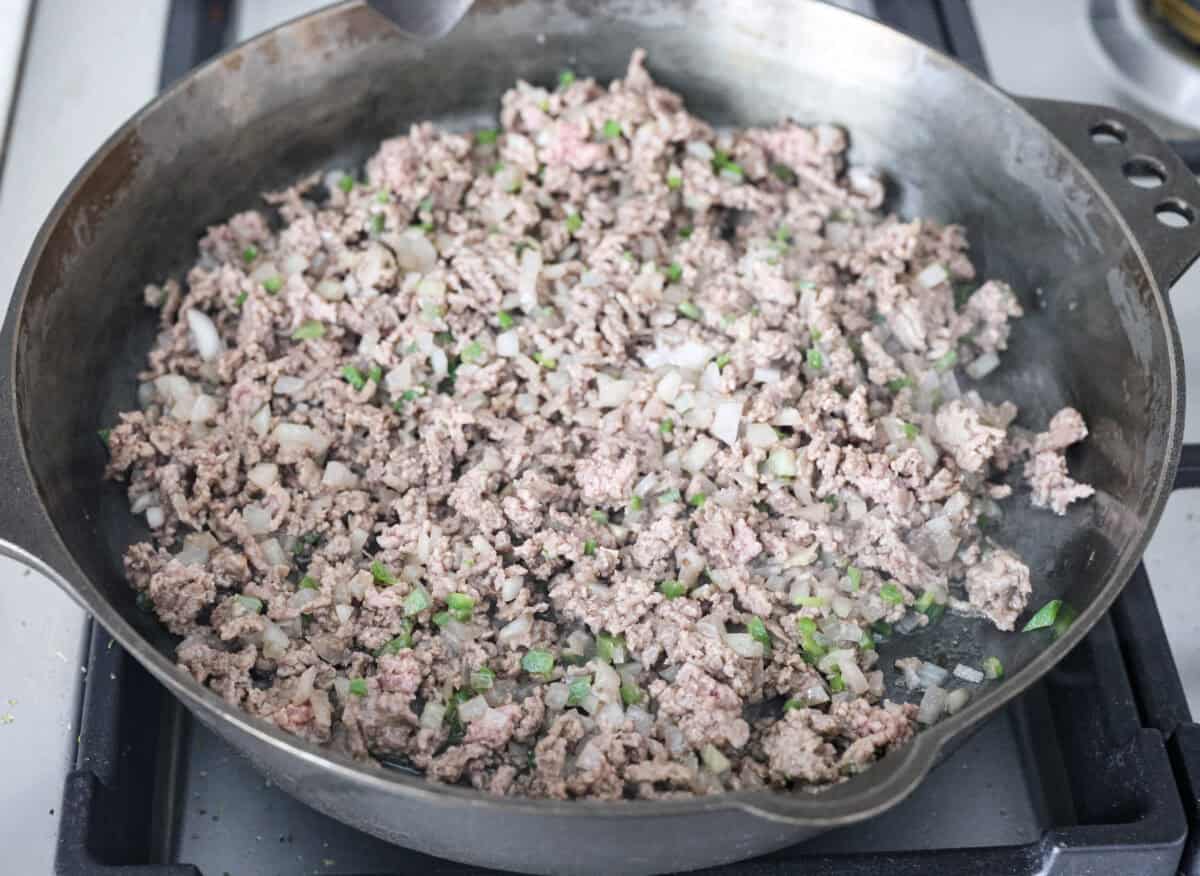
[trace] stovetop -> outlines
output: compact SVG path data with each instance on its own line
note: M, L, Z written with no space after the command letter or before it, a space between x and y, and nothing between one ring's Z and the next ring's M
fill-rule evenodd
M1110 613L1057 668L952 752L905 802L871 820L762 858L706 872L757 874L992 874L1045 873L1143 874L1200 873L1198 803L1200 792L1200 727L1192 719L1145 570L1140 566ZM222 874L458 874L478 871L386 844L307 808L270 784L241 756L196 722L97 626L91 631L76 759L63 790L56 871L65 876L218 876ZM841 4L869 12L954 55L985 76L987 65L968 4L955 0L847 0ZM225 43L233 12L230 0L173 0L161 78L166 85ZM1200 448L1187 448L1177 487L1200 487ZM242 14L252 14L263 7L244 3Z

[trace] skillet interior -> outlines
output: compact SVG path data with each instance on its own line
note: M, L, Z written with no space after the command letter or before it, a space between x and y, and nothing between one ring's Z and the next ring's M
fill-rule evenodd
M1075 641L1115 594L1162 506L1161 484L1178 451L1177 344L1165 302L1148 277L1136 246L1090 180L1041 127L1000 94L956 66L877 25L816 4L780 1L735 5L712 0L625 0L598 8L568 0L483 1L446 41L427 47L391 33L370 11L354 2L265 36L211 65L150 106L91 164L39 240L8 318L15 335L13 378L21 437L37 490L74 562L95 590L79 585L85 601L114 610L162 655L174 644L136 605L120 569L120 552L146 531L128 512L122 491L99 480L105 457L94 431L135 405L135 377L154 338L155 314L141 305L141 286L187 270L205 226L257 203L258 195L315 169L361 163L380 140L426 118L460 130L493 120L501 92L518 78L546 83L567 67L604 81L621 75L633 47L645 47L656 79L684 94L692 111L716 124L770 123L784 117L841 123L851 131L852 160L881 167L892 182L892 208L967 225L979 274L1009 280L1026 309L1001 368L979 388L987 398L1016 400L1024 426L1043 427L1049 415L1068 402L1084 412L1093 436L1069 457L1074 474L1096 486L1099 495L1061 519L1030 509L1024 494L1008 501L998 541L1015 546L1034 570L1035 604L1060 596L1084 613L1069 636L1052 647L1050 635L1006 636L973 621L950 619L938 631L898 641L885 649L884 662L910 651L951 662L999 654L1010 676L937 731L940 740L994 708L1049 666L1037 656ZM856 817L865 783L894 785L906 761L895 757L815 801L799 794L791 813L820 820ZM444 850L379 824L367 828L444 854Z

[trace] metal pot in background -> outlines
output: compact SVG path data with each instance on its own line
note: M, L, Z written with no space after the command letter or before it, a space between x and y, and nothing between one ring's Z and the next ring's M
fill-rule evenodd
M1165 291L1200 251L1195 227L1200 189L1184 166L1144 125L1116 111L1072 104L1013 100L939 54L877 23L808 0L633 0L589 5L563 0L481 1L444 37L436 25L415 38L398 31L362 2L344 3L266 33L194 72L140 112L95 154L56 205L29 255L2 331L0 457L10 494L0 513L1 550L53 577L198 717L246 754L278 784L330 815L399 844L475 864L529 872L638 873L673 871L743 859L876 814L911 792L948 746L1052 667L1105 611L1134 567L1161 512L1178 458L1183 412L1180 348ZM1027 306L1002 367L981 387L985 395L1016 399L1026 424L1039 426L1064 403L1083 410L1092 429L1075 468L1099 493L1063 519L1033 510L1018 496L996 538L1020 551L1034 570L1035 602L1062 597L1080 613L1061 637L1004 635L978 621L950 617L937 630L888 643L881 662L930 650L969 663L997 653L1010 673L962 710L863 774L822 794L753 792L685 800L612 802L499 799L345 759L247 716L173 667L171 638L137 607L119 562L126 544L146 537L119 488L101 480L105 458L94 431L135 404L136 375L158 328L139 293L144 283L186 270L203 229L311 170L360 162L385 138L424 118L459 128L492 123L502 91L518 78L549 83L565 66L604 81L622 75L630 52L647 48L652 74L686 96L692 111L718 124L770 123L785 117L844 124L852 134L852 161L879 166L892 183L891 208L966 225L981 274L1009 280ZM434 21L438 4L413 0L408 11ZM1131 185L1129 175L1159 181L1153 189Z

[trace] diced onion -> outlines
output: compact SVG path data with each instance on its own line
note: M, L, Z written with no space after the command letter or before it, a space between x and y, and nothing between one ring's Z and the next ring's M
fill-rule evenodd
M713 745L710 743L705 745L701 752L701 759L707 769L711 772L718 775L723 773L729 770L731 765L729 760Z
M279 626L270 620L266 620L262 635L262 656L268 659L278 659L284 656L290 644L289 637Z
M344 299L345 295L345 288L342 282L332 279L323 279L317 285L315 289L317 295L322 298L329 301L339 301Z
M853 610L855 604L847 597L841 594L838 594L832 597L831 603L831 607L837 617L846 619Z
M574 630L566 637L566 646L563 652L578 655L584 655L591 649L593 642L592 637L586 632L582 630Z
M925 462L932 467L936 467L939 459L939 453L929 438L922 433L917 435L913 443Z
M855 652L851 649L842 648L830 651L818 661L818 669L822 672L828 672L836 668L840 668L842 662L848 660L853 660Z
M767 448L777 443L779 439L774 429L771 425L763 423L751 423L746 427L745 434L746 441L751 447L760 448Z
M497 635L497 643L502 646L511 647L524 636L528 635L532 628L532 618L527 614L523 614L502 628Z
M184 537L182 548L175 558L185 565L204 565L208 560L212 549L218 547L218 542L210 533L202 532L198 533L190 533Z
M329 440L316 430L308 426L291 423L281 423L275 427L271 436L279 443L280 449L299 450L306 450L316 455L323 454L329 447Z
M165 512L160 506L152 506L146 509L145 514L147 525L152 529L160 528L165 522Z
M439 380L445 377L448 373L448 367L449 365L447 353L441 348L436 348L429 353L429 361L435 377Z
M839 662L842 678L848 691L857 696L864 694L868 691L869 685L865 676L852 657Z
M962 393L955 374L952 370L948 370L941 373L939 380L939 389L941 393L943 401L952 401L961 398Z
M683 392L677 395L671 405L678 413L683 414L687 413L695 407L696 402L695 395L690 392Z
M762 643L746 633L730 633L725 636L726 644L741 657L752 659L758 659L764 657L764 647Z
M944 266L936 263L927 267L920 272L917 277L918 282L927 289L931 289L939 285L947 280L949 276Z
M689 544L679 549L677 553L678 561L678 580L687 587L691 588L699 578L706 565L705 557L697 550Z
M656 393L661 400L669 404L673 402L678 395L682 382L682 376L679 371L672 369L666 373L657 385Z
M710 439L704 436L699 436L688 449L681 460L681 464L685 470L695 473L703 469L710 459L714 456L718 449L718 445Z
M868 690L870 694L875 697L882 697L885 692L884 673L880 670L875 670L865 674L868 682Z
M753 382L765 384L774 384L779 382L782 376L780 370L775 368L765 368L759 367L754 370L752 378Z
M500 334L496 338L496 352L498 356L509 358L518 356L520 352L520 347L519 336L515 330L511 330Z
M569 698L569 690L568 685L561 682L556 682L547 686L545 693L544 700L545 704L548 708L560 710L565 708Z
M169 413L175 419L184 420L188 419L194 405L196 393L188 380L180 375L168 374L156 378L154 382L156 392L160 398L171 405Z
M973 379L979 380L985 377L993 371L999 366L1000 362L998 355L994 352L986 352L975 359L965 367L966 373Z
M384 386L390 393L397 394L413 387L414 383L412 372L412 359L406 359L397 366L389 370L384 377Z
M830 699L828 691L820 684L813 684L802 693L802 698L810 705L816 705L828 702Z
M459 717L465 722L472 722L484 717L490 708L485 698L481 695L477 695L471 699L458 705L458 711Z
M309 262L307 258L298 253L292 253L284 258L283 265L283 272L286 275L301 274L309 267Z
M941 685L948 679L950 675L949 671L931 662L923 662L917 673L920 685L927 688Z
M880 418L879 423L887 438L890 443L900 443L908 441L907 436L906 423L895 417L886 416Z
M368 590L373 584L373 577L369 571L365 570L361 570L352 577L349 582L349 589L352 597L358 599L363 598Z
M523 578L517 576L513 576L505 579L501 591L501 597L503 601L510 602L517 598L524 586Z
M897 661L896 666L902 670L904 679L905 686L911 691L915 691L921 687L921 680L917 672L919 662L919 658L907 658Z
M156 504L159 500L158 492L146 492L130 499L130 512L135 515L144 513L150 507Z
M936 722L941 716L945 708L947 699L947 691L935 685L926 689L918 708L917 719L919 723L930 725Z
M625 714L624 709L619 701L612 701L604 704L597 713L595 717L598 725L611 730L618 730L625 724Z
M254 535L262 535L271 532L271 514L261 505L255 503L246 506L243 510L242 515L248 531Z
M330 460L326 465L322 479L322 485L335 490L352 489L358 487L358 478L350 468L343 463L336 460Z
M716 412L710 430L713 435L728 445L734 445L737 441L743 405L743 401L738 400L720 402L716 408Z
M272 565L279 566L287 565L287 559L286 555L278 541L272 537L262 542L260 546L264 556Z
M797 469L794 450L786 447L777 447L771 451L767 461L768 467L772 474L778 477L796 477Z
M715 352L712 347L695 341L688 341L673 350L667 351L667 358L669 363L686 370L697 371L703 369L709 360L713 358Z
M601 702L616 702L620 700L619 690L621 682L619 674L608 664L599 660L595 660L590 665L594 672L592 684L592 691Z
M427 273L435 267L437 262L437 251L422 230L409 228L395 237L393 241L393 247L398 265L402 270L423 273Z
M427 702L420 717L420 726L430 729L438 729L442 725L446 709L444 705L436 702Z
M250 421L250 425L254 432L261 437L265 437L268 433L270 429L270 407L264 404L253 416Z
M276 379L273 389L275 394L291 396L301 391L306 385L306 381L298 377L287 375L283 375Z
M634 384L632 380L614 379L602 374L597 374L598 402L601 408L616 408L627 399L633 390Z
M676 725L667 723L662 728L663 738L667 748L670 753L677 756L681 754L688 749L687 741L682 731Z
M956 689L948 694L945 704L945 709L947 713L952 715L958 712L966 705L970 698L970 692L964 689Z
M446 285L442 280L432 277L427 277L422 279L416 288L416 293L419 303L424 306L435 307L443 305L446 297Z
M517 282L518 299L521 307L527 314L532 314L538 307L537 286L538 277L542 267L542 258L540 252L536 249L531 247L524 250L521 255L520 270Z
M984 673L980 670L960 663L956 665L953 671L953 675L958 678L970 683L977 684L982 682L984 678Z
M279 271L275 263L269 259L260 262L250 274L250 279L257 283L262 283L279 277Z
M252 467L247 474L247 479L253 484L261 489L265 490L274 484L278 481L278 466L272 463L259 463Z
M626 719L632 722L634 728L637 733L647 737L653 735L654 729L654 716L649 713L646 709L639 705L635 704L628 707L625 714Z
M719 616L708 615L700 619L696 624L696 630L702 635L708 638L715 639L721 639L726 635L724 622Z
M657 473L651 472L642 477L633 488L634 495L640 496L644 496L654 489L658 482L659 478Z
M782 409L773 421L773 425L787 427L798 427L802 425L802 417L797 409L788 407Z
M221 340L217 329L211 318L202 312L194 309L188 309L185 314L188 325L192 343L200 357L205 361L210 361L216 358L221 352Z

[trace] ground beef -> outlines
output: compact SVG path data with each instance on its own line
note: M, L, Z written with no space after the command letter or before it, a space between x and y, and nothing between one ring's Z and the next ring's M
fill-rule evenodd
M1066 448L1084 439L1087 434L1087 428L1080 413L1072 408L1063 408L1051 419L1046 432L1036 435L1031 448L1031 456L1025 466L1025 477L1031 487L1033 504L1038 507L1049 508L1059 515L1064 515L1069 504L1095 494L1091 486L1077 482L1068 475L1065 454Z
M887 701L873 643L894 624L922 627L946 604L1011 630L1035 583L1019 557L985 537L976 522L1012 491L995 477L1024 453L1035 504L1059 511L1092 490L1068 478L1063 450L1087 435L1081 416L1067 408L1035 439L1015 427L1016 407L982 401L962 368L1003 352L1020 306L1012 289L995 279L976 286L962 228L881 214L884 184L869 168L847 166L847 133L826 124L715 132L651 79L636 52L626 78L605 88L582 76L551 89L521 82L503 97L499 129L456 135L424 123L382 144L362 174L338 171L306 179L207 232L192 270L141 292L162 326L137 390L141 409L124 414L108 435L110 467L152 535L126 552L126 573L142 604L181 638L176 659L199 682L284 730L363 758L376 756L496 794L554 797L662 797L761 787L819 787L843 780L912 736L915 706Z

